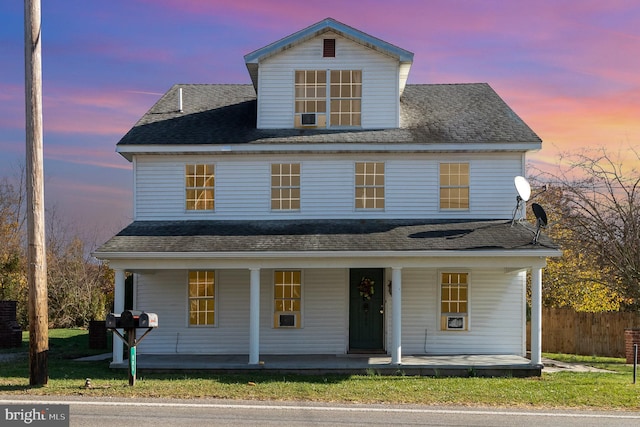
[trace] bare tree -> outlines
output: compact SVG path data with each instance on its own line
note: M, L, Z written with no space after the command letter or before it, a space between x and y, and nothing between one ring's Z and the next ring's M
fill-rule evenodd
M565 228L572 230L566 243L576 250L588 253L594 263L602 267L602 271L610 271L607 285L625 298L627 310L639 310L640 304L640 174L633 164L640 161L638 150L632 149L625 153L611 154L605 147L562 156L556 173L538 171L537 179L561 190L559 205L563 207L560 220Z

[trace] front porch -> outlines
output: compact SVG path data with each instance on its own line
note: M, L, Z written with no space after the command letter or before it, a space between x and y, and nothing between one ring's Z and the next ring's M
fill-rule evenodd
M458 376L497 377L501 376L520 377L540 376L543 364L533 364L528 358L512 355L404 355L400 365L391 363L391 356L382 354L311 355L263 355L258 364L248 364L248 355L161 354L139 354L136 359L138 371L203 371L223 373L247 373L264 372L288 374L306 374L310 375L331 374L360 375L402 375L444 377ZM111 364L111 368L128 369L128 360Z

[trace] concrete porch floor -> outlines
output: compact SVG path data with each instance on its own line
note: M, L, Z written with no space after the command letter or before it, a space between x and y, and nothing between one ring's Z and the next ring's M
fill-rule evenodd
M322 374L362 374L432 376L438 377L453 376L478 376L487 377L502 376L525 377L541 375L542 365L533 365L529 359L512 355L409 355L403 356L401 365L391 364L391 356L382 354L311 355L262 355L258 365L248 365L248 355L159 354L139 354L136 359L138 371L204 371L222 373L238 373L267 372L317 375ZM112 368L128 369L128 363L125 359L124 363L110 363Z

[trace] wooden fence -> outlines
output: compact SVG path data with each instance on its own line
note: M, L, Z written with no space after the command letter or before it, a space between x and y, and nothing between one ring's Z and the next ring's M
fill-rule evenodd
M640 328L640 313L620 312L590 313L576 312L570 309L564 309L542 308L542 352L615 357L625 357L625 343L624 330L630 328ZM527 331L527 348L530 349L530 329L528 324Z

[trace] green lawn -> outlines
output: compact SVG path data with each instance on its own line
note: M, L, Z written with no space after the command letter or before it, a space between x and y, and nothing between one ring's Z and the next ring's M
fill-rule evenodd
M138 371L138 380L135 387L129 387L126 371L108 369L108 361L94 362L75 362L72 358L101 352L88 349L88 339L86 330L50 330L49 381L48 386L31 388L28 384L28 338L21 349L0 352L24 352L18 361L0 363L0 394L111 396L129 397L208 398L309 401L335 402L410 404L542 407L579 407L591 409L639 410L640 406L640 384L632 384L632 367L624 364L624 359L604 358L545 354L546 357L587 364L614 371L614 373L578 373L570 372L546 373L540 378L435 378L430 377L333 375L315 376L287 375L263 373L226 375L203 373L173 374L148 374L143 371ZM85 378L91 378L93 388L84 388Z

